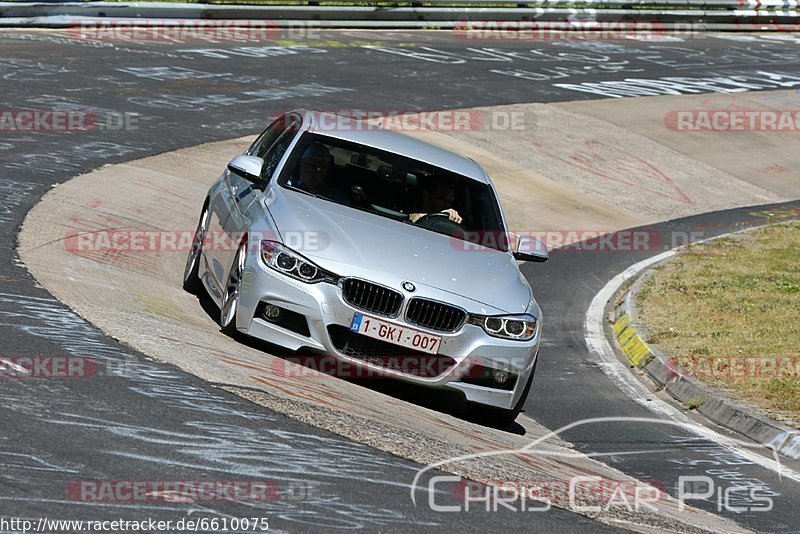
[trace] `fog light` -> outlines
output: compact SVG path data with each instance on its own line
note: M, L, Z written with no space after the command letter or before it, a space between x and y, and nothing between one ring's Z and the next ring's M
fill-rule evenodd
M493 376L494 380L497 384L502 385L508 381L510 376L508 372L500 370L495 372Z
M265 305L263 314L265 318L269 320L273 320L277 319L280 314L280 308L276 306L271 304Z

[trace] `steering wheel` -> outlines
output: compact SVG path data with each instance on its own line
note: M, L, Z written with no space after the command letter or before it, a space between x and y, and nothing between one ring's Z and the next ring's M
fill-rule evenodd
M415 224L434 231L454 237L458 237L464 234L465 230L462 225L449 219L449 215L447 213L437 212L433 212L425 215L417 220Z

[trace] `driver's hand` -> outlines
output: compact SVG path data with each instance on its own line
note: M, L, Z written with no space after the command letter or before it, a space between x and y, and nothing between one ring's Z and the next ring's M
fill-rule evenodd
M415 223L421 218L428 214L425 213L413 213L409 215L409 219L411 223Z
M462 218L456 210L451 208L452 209L441 210L443 211L440 213L444 213L448 215L450 221L452 221L458 224L462 223Z

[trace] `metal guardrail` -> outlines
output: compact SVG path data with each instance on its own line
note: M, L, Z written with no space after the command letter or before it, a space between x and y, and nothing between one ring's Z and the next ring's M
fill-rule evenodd
M320 0L309 0L303 5L276 2L269 5L247 5L153 2L0 2L0 26L69 26L88 18L163 19L248 19L278 21L314 21L328 27L431 27L452 28L470 21L513 21L539 24L626 23L689 24L721 27L715 29L763 30L782 30L797 31L800 18L797 0L484 0L397 0L396 6L384 0L374 0L367 5L350 6L334 5L318 5Z
M504 6L515 5L519 7L580 8L605 9L610 7L625 8L635 7L652 9L681 7L689 9L796 9L800 4L800 0L352 0L362 6L368 7L371 5L383 7L394 5L398 7L402 5L416 7L438 6L459 7L472 7L476 4ZM270 4L216 4L209 2L186 2L187 5L221 8L230 7L263 7L297 5L317 6L329 0L295 0L284 2L277 0L270 0ZM59 0L41 0L34 2L27 0L6 0L0 4L39 5L45 4L52 5L74 6L76 5L91 6L129 5L125 2L80 1L66 2ZM156 7L183 5L170 2L159 2L130 2L133 4Z
M384 7L394 5L398 7L406 6L417 7L437 6L460 7L471 7L477 4L484 6L488 5L505 6L555 8L592 8L596 9L615 8L644 8L653 9L683 7L689 9L797 9L800 4L800 0L352 0L362 6ZM125 2L79 1L65 2L61 0L41 0L34 2L26 0L6 0L1 5L15 4L28 6L45 4L67 6L102 6L125 5L151 6L155 8L174 6L190 6L218 8L257 8L262 7L300 5L316 6L329 0L295 0L284 2L272 0L269 5L243 4L216 4L202 1L179 4L168 2Z
M638 7L647 7L651 8L680 6L695 9L705 9L728 8L732 9L751 8L797 8L800 4L800 0L352 0L362 6L380 6L405 4L417 6L436 5L459 6L469 7L476 4L487 5L513 5L531 7L573 7L601 8L613 6ZM125 2L86 1L40 0L36 1L24 0L6 0L0 4L40 5L44 4L73 5L100 5L129 4ZM211 1L186 1L185 5L220 7L262 7L267 4L243 4L215 3ZM271 5L310 5L315 6L330 0L294 0L283 2L279 0L268 0ZM170 2L147 1L143 2L131 2L131 4L160 6L183 5ZM336 0L340 4L347 0Z

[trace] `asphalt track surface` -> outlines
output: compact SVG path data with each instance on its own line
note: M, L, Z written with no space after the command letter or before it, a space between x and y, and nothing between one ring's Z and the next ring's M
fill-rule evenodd
M407 487L419 466L267 411L168 366L155 363L104 336L40 289L15 259L15 236L25 214L52 185L101 166L211 141L257 133L273 113L297 107L420 110L458 108L509 103L568 101L598 97L555 84L619 80L635 69L637 78L732 76L800 72L800 55L794 42L740 43L710 38L674 43L537 43L533 55L528 42L469 43L442 33L351 34L326 32L319 41L280 47L262 43L105 43L99 46L69 40L64 33L0 32L0 94L4 109L75 109L138 114L138 129L58 133L3 132L0 142L0 356L86 354L120 361L126 369L121 375L86 381L6 380L0 386L0 517L126 519L226 516L269 517L273 530L317 530L322 526L374 531L540 529L548 531L603 530L608 527L558 508L535 515L505 512L438 513L410 503ZM659 248L638 253L555 252L549 264L524 267L547 317L543 357L525 413L552 430L586 418L608 416L655 416L619 392L584 346L583 320L591 299L610 278L633 263L664 250ZM581 452L607 454L602 460L637 478L659 482L671 490L680 474L709 475L717 482L758 479L776 493L772 512L719 512L749 529L789 533L800 524L798 485L671 427L624 422L580 426L564 434ZM271 503L89 503L76 501L66 490L75 480L250 480L259 477L277 482L283 494ZM673 231L702 231L705 238L761 220L757 209L739 209L652 226L669 243ZM325 504L309 510L300 493L308 485L328 498ZM716 501L691 503L717 513Z

